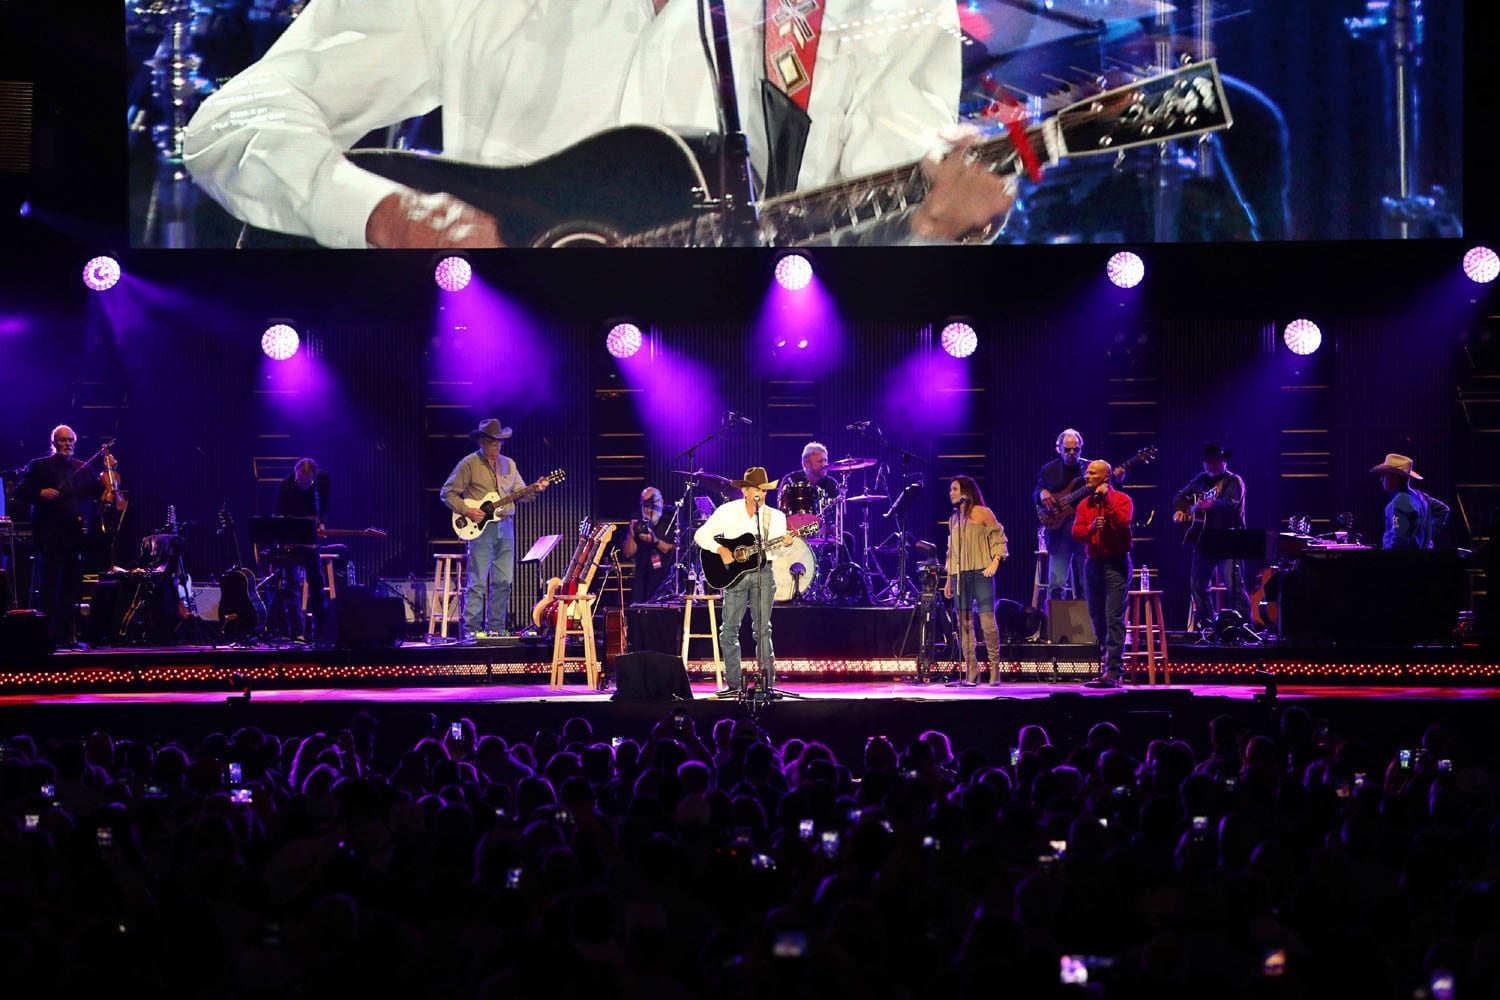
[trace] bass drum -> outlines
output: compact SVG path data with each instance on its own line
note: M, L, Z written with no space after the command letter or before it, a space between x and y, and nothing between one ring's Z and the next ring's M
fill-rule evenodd
M777 554L771 561L775 585L774 600L779 602L801 597L813 586L817 573L817 560L810 546L802 538L794 538L789 552Z

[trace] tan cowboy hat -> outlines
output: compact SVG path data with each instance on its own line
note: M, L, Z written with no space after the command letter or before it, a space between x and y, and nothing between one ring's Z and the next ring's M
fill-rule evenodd
M753 487L765 490L776 490L778 483L774 480L767 481L767 473L764 467L751 467L746 470L743 479L731 481L730 486L739 489Z
M487 418L481 422L479 426L468 434L471 439L477 441L481 438L489 438L495 440L502 440L510 438L513 433L513 429L507 426L503 426L499 420L494 418Z
M1388 453L1382 463L1375 466L1369 471L1373 473L1380 472L1394 472L1415 480L1421 480L1423 477L1412 470L1413 460L1406 456L1394 453Z

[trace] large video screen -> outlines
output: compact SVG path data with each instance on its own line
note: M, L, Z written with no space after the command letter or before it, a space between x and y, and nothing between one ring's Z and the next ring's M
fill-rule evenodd
M828 0L663 0L191 0L126 0L131 244L138 247L628 247L1215 242L1446 237L1463 234L1463 4L1396 0Z

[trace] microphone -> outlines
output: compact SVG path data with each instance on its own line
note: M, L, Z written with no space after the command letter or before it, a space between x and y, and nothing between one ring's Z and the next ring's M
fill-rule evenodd
M740 423L746 425L753 425L753 420L735 411L728 411L727 418L730 423Z
M857 421L846 426L846 430L861 430L866 429L872 425L873 421L869 420L865 420L863 421Z

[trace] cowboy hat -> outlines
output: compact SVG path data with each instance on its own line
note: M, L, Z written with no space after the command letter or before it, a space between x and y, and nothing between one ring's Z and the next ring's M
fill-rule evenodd
M743 479L731 481L730 485L735 488L740 489L752 487L764 490L776 490L778 483L774 480L767 481L767 473L764 467L751 467L746 470Z
M1412 479L1421 480L1423 477L1412 470L1413 460L1406 456L1394 453L1388 453L1382 463L1375 466L1369 471L1374 472L1393 472Z
M495 440L502 440L510 438L513 433L513 429L507 426L503 426L499 420L494 418L488 418L480 422L479 426L468 434L471 440L477 440L481 438L489 438Z
M1227 459L1233 456L1233 450L1223 448L1220 442L1212 441L1204 445L1202 459Z

